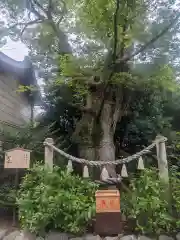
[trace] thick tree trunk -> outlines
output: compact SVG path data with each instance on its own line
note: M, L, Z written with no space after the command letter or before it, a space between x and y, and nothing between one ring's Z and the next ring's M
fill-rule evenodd
M120 104L116 104L116 102L105 100L100 113L99 119L97 122L97 116L89 112L84 113L81 120L78 124L76 128L76 140L78 141L79 149L79 156L86 159L91 160L98 160L106 162L107 161L115 161L115 154L114 135L116 124L119 118L118 117L120 114ZM107 169L111 178L116 176L115 168L111 166L107 166ZM94 167L93 171L95 172L92 175L99 179L101 169L96 170L96 172ZM99 109L97 108L93 107L96 109Z
M113 117L113 112L111 103L105 102L102 110L100 119L101 133L99 144L99 160L102 161L111 161L115 160L115 148L113 140L113 133L112 129Z
M99 160L102 161L114 161L115 159L115 154L114 135L114 129L118 120L117 116L119 113L118 114L118 109L114 108L114 105L111 103L113 102L105 101L103 108L101 112L100 122L101 128L101 134L99 142ZM116 177L116 173L115 168L114 166L107 165L106 167L111 178L112 177ZM113 117L116 116L116 119Z
M89 160L95 160L96 157L94 145L92 135L93 128L94 122L94 117L89 113L84 113L81 119L76 126L76 128L74 134L74 139L78 144L79 152L79 156L83 158L85 158Z

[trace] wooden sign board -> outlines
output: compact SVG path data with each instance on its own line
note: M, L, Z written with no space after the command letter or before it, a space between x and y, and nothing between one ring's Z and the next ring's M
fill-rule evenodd
M96 193L96 213L115 212L120 212L120 194L118 190L98 190Z
M30 164L30 153L31 151L26 149L20 148L13 148L15 149L11 149L5 152L5 159L4 168L11 168L20 169L18 168L24 169L29 168Z

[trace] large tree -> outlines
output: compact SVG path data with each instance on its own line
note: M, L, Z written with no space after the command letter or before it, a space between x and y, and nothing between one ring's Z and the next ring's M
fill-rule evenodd
M48 70L46 76L51 76L49 83L52 88L52 83L58 88L69 89L71 96L68 100L68 105L77 109L79 120L75 126L75 130L73 134L73 141L77 143L79 156L90 160L115 161L115 152L114 137L117 127L117 123L121 123L123 117L131 112L133 102L141 95L145 96L148 88L158 93L161 89L166 93L171 90L175 79L173 72L177 69L179 59L176 52L179 52L177 30L179 26L179 13L172 0L157 1L119 0L77 0L73 1L55 0L28 0L25 5L23 0L15 1L7 0L0 5L7 11L3 12L9 20L9 28L13 36L19 37L26 42L31 49L31 53L42 68ZM58 54L60 62L58 68L53 68L56 64ZM115 175L114 169L109 169L110 175ZM58 79L53 73L59 69Z

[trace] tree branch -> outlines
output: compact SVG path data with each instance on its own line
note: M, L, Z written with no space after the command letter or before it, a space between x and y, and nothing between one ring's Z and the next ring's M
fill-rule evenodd
M124 56L123 58L119 59L117 63L129 61L130 60L134 57L141 53L145 50L152 44L155 42L167 32L172 28L175 23L176 23L180 16L180 12L174 19L172 15L173 20L171 20L169 24L161 31L154 37L148 42L141 47L131 55L129 56Z
M36 19L36 20L22 24L23 26L24 24L24 26L20 34L20 36L22 36L27 27L31 25L42 23L44 21L40 20Z
M97 111L93 110L92 106L84 106L80 104L68 103L69 106L74 108L78 110L83 113L88 113L94 116L96 116L96 112Z
M98 86L103 84L103 82L101 78L97 76L91 76L88 81L87 84L90 86Z
M64 0L61 0L61 1L63 5L61 12L61 16L57 22L58 26L60 24L64 17L65 13L67 13L67 9L66 4Z
M127 23L128 21L126 17L125 16L124 22L122 36L122 40L120 50L120 56L123 57L124 56L125 48L125 36L128 28Z
M46 14L46 11L43 7L38 1L39 0L32 0L36 6Z
M52 1L53 0L49 0L48 7L48 11L51 11L53 6Z
M114 43L113 56L113 60L115 63L116 59L117 46L118 38L118 15L120 4L120 0L116 0L116 9L114 15Z
M48 8L46 12L48 19L52 20L52 14L51 14L53 6L52 1L53 0L49 0L48 7Z
M118 28L117 30L118 24L118 15L120 4L120 0L116 0L116 7L114 15L114 47L112 55L111 56L111 52L110 51L110 55L109 55L107 60L113 60L113 64L115 63L116 59L117 44L118 38ZM105 94L109 85L109 81L112 77L113 75L113 71L110 70L109 72L108 70L108 74L104 77L107 77L107 80L105 84L103 92L104 94L104 96L100 105L99 111L97 115L96 121L100 121L99 120L102 110L105 100ZM110 64L112 63L108 62L107 63L107 69L109 70ZM107 71L106 68L105 71Z
M36 3L38 2L35 0L28 0L29 2L29 6L28 4L29 8L28 10L30 10L37 18L38 16L38 19L44 20L45 18L46 17L42 15L36 10L35 5L38 5Z
M38 19L25 23L23 22L19 22L12 25L8 27L8 29L12 29L18 26L24 26L21 32L21 37L22 35L28 26L35 24L38 24L42 22L42 20Z

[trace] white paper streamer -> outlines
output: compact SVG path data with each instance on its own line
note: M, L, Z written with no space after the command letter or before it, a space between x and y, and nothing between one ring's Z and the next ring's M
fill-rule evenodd
M89 171L87 166L85 165L83 169L83 177L85 178L89 178Z
M124 177L128 177L127 168L126 170L126 166L127 165L123 164L121 172L121 176Z
M68 162L67 169L68 174L69 173L73 172L73 170L72 161L70 159Z
M144 165L143 158L141 157L139 157L138 162L138 167L136 167L140 170L143 170L144 169Z
M107 170L106 167L103 167L101 174L101 180L105 180L109 178L109 175Z

